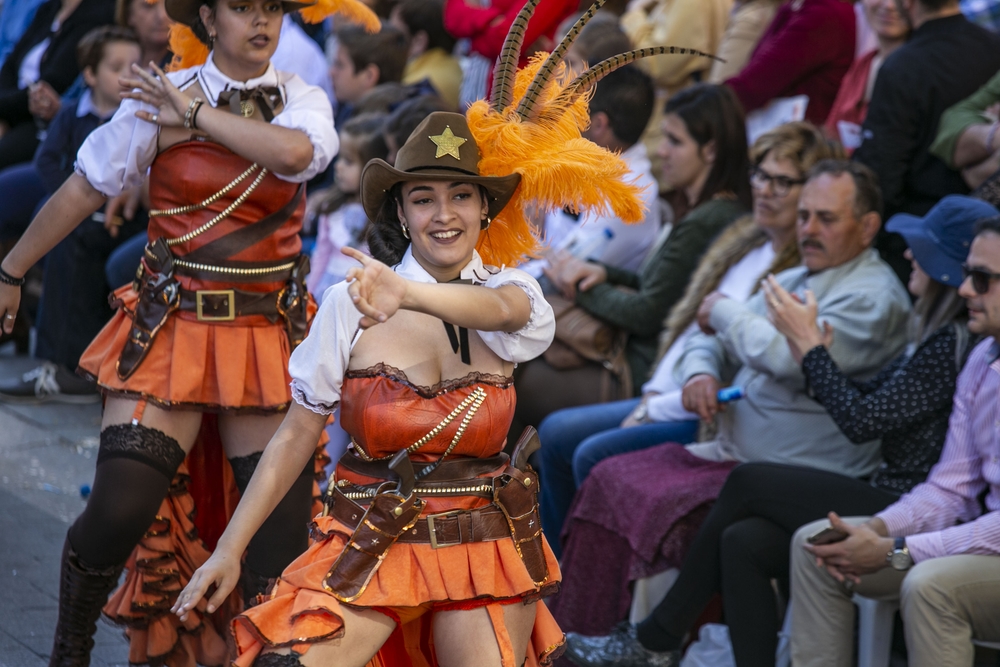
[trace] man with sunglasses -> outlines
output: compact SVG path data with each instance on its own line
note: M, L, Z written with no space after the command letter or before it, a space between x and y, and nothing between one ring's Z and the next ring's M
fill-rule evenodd
M831 544L807 543L824 525L808 524L796 533L792 549L792 651L794 664L850 665L851 648L839 652L831 617L843 611L853 614L850 598L855 591L878 599L899 597L911 667L973 665L974 651L971 639L1000 642L1000 502L1000 216L979 221L964 269L966 273L959 292L969 303L969 332L985 337L970 356L958 380L949 430L940 460L926 480L873 518L842 519L832 512L829 523L841 539Z

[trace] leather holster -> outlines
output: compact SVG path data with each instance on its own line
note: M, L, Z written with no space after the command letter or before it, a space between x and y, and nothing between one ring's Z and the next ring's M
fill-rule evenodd
M541 445L534 427L528 426L516 444L512 458L513 463L495 480L494 493L494 502L506 516L515 547L535 585L540 586L548 582L549 574L544 552L542 530L537 498L538 490L538 476L527 462L528 457Z
M277 309L284 322L291 351L295 349L305 338L308 330L308 292L306 286L306 278L310 271L310 261L308 255L302 254L298 259L289 279L277 300Z
M147 245L135 284L138 294L131 330L120 354L116 367L119 378L125 380L131 376L145 357L155 337L169 316L180 307L180 287L174 276L173 256L164 239L160 238Z

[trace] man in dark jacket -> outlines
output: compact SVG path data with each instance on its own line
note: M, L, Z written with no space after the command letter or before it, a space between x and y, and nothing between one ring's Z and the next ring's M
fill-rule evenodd
M862 143L853 157L872 168L878 175L884 198L886 218L901 212L922 216L940 199L949 194L967 194L968 188L960 174L929 152L942 112L972 94L1000 69L1000 37L968 21L961 13L958 0L901 0L908 11L914 30L909 41L887 58L878 75L862 133ZM905 284L910 271L910 263L902 257L906 247L900 236L882 230L875 246Z

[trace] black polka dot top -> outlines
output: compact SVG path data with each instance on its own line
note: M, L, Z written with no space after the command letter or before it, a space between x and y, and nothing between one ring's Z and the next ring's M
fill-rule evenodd
M872 485L901 495L923 481L940 455L946 436L958 372L956 361L956 331L951 323L931 334L911 355L903 353L870 380L862 382L851 380L839 368L824 347L818 346L805 355L802 366L810 395L827 409L834 421L851 441L858 444L881 438L882 462L871 478Z

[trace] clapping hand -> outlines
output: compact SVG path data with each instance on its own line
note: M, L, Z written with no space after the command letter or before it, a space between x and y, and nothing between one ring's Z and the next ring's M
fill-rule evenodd
M359 325L363 330L391 318L402 305L407 292L407 280L396 273L389 267L357 250L346 246L341 251L346 255L360 262L362 266L349 268L346 278L350 284L349 293L355 306L363 315Z
M782 335L786 336L792 357L799 365L807 352L818 346L830 347L833 339L833 328L824 320L821 331L817 323L818 305L812 290L805 290L805 302L796 295L791 294L780 285L773 275L769 275L761 284L768 313L768 319Z

